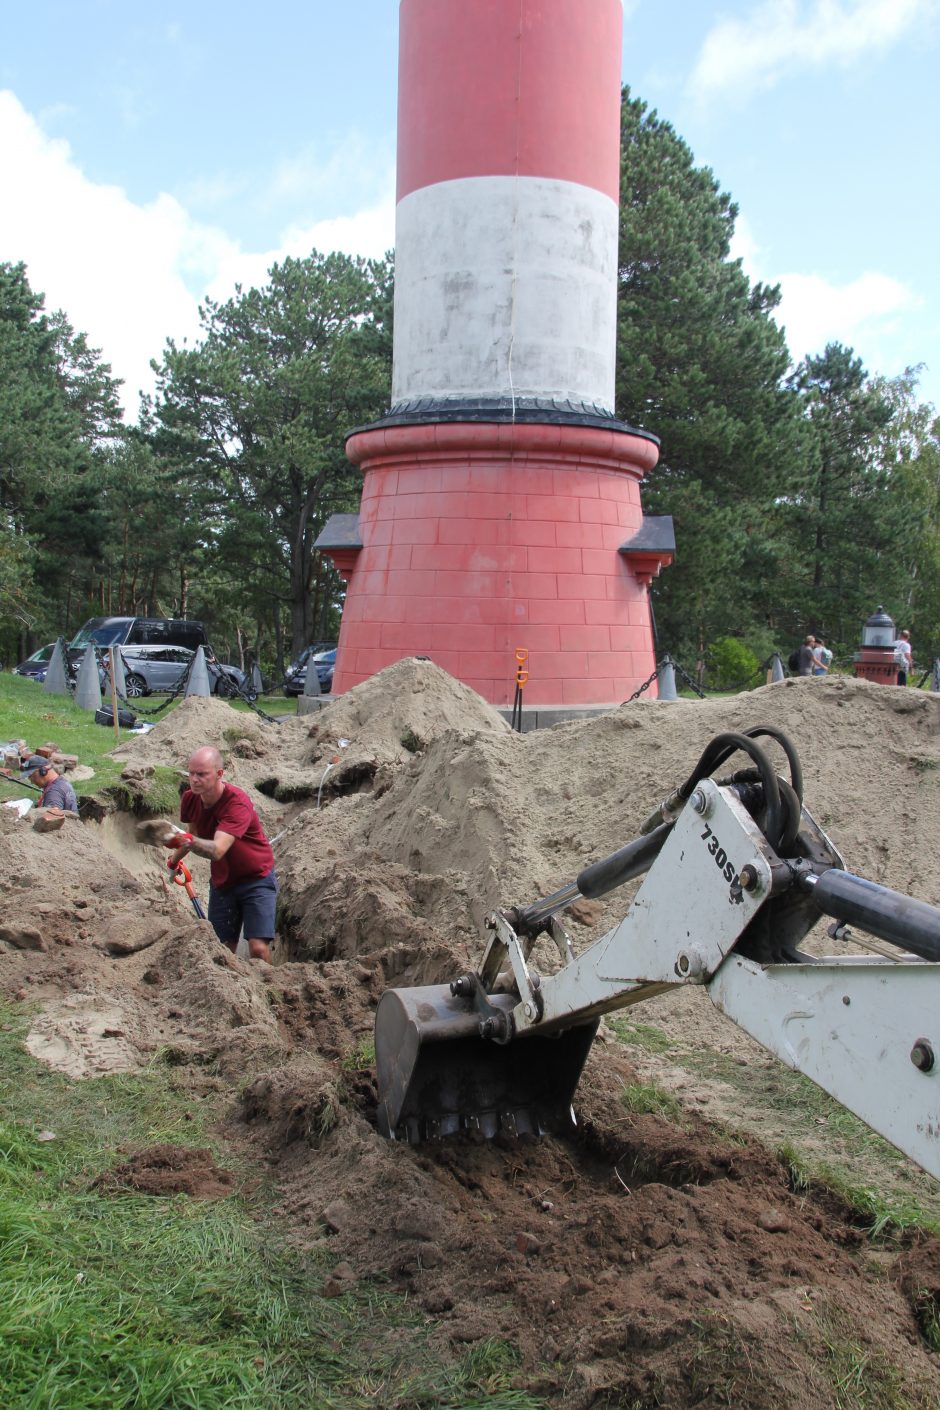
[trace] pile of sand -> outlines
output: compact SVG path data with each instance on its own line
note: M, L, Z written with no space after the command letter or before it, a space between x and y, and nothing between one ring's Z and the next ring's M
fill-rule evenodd
M940 796L940 697L840 678L786 681L726 700L631 703L600 717L517 736L486 703L430 663L410 660L391 667L315 714L273 725L214 700L190 699L154 730L118 750L131 767L159 763L181 768L196 746L219 744L232 779L257 799L276 844L283 924L274 969L233 960L165 879L157 850L134 847L132 822L113 817L44 836L3 817L5 930L0 932L4 991L44 1001L29 1044L37 1054L78 1076L147 1061L157 1047L173 1046L179 1060L251 1080L239 1121L277 1162L282 1215L299 1245L326 1244L339 1259L406 1290L439 1323L442 1351L497 1334L519 1345L522 1383L565 1406L723 1404L702 1391L702 1355L737 1358L737 1403L759 1408L836 1404L824 1367L833 1332L898 1367L911 1405L940 1367L918 1332L911 1261L870 1260L847 1211L810 1193L792 1194L784 1167L760 1146L730 1140L689 1113L679 1127L664 1118L630 1116L619 1100L635 1061L617 1042L596 1045L577 1096L584 1124L578 1141L407 1149L376 1135L374 1077L365 1059L376 1001L388 984L443 983L480 959L487 910L544 896L635 835L643 819L690 771L714 734L771 723L792 738L804 763L806 804L858 873L940 904L940 879L935 866ZM687 990L642 1007L666 1033L702 1032L702 1042L753 1062L748 1042ZM575 939L589 942L624 912L626 898L615 893L574 916ZM196 888L205 891L205 868L195 864Z

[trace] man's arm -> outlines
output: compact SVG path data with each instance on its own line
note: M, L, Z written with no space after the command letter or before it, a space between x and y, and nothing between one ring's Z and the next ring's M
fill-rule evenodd
M212 839L193 838L188 850L213 862L223 858L236 840L234 836L222 830L217 830Z

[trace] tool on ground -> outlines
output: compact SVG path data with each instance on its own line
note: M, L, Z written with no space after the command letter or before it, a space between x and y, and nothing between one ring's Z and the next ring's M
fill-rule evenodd
M528 650L524 648L518 648L515 653L515 657L517 665L515 676L515 694L511 720L511 728L519 732L522 730L522 715L523 689L529 678L529 673L527 668Z
M41 786L31 783L28 779L16 777L11 770L4 769L0 769L0 781L9 783L17 787L24 788L34 791L41 794L43 790Z
M390 1137L416 1142L465 1132L485 1136L571 1131L575 1089L602 1016L682 985L699 984L718 1008L789 1066L806 1075L940 1180L940 909L849 873L838 851L802 804L802 774L796 750L786 736L770 725L744 732L720 734L707 746L691 776L654 811L635 840L583 870L572 883L529 905L492 912L484 922L491 935L478 970L455 977L451 984L387 990L378 1004L375 1027L380 1129ZM578 953L558 914L579 898L599 898L639 876L645 876L625 916L604 936ZM815 958L797 948L822 915L834 918L867 953ZM556 953L556 973L539 973L532 952L542 936ZM774 740L786 756L789 778L778 777L763 744ZM739 751L748 765L717 781L711 776Z
M175 862L171 858L167 862L167 867L173 874L173 881L177 884L185 887L187 894L199 919L206 919L206 914L196 894L192 881L191 873L182 860Z

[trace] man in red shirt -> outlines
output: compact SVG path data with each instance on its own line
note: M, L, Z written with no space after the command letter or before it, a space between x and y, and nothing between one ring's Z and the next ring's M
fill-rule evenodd
M251 958L270 961L269 945L274 936L277 889L273 852L251 800L243 790L223 780L223 760L217 749L208 745L195 751L188 761L189 786L181 798L181 819L188 831L171 835L164 842L173 852L173 864L188 853L207 858L211 862L208 918L221 941L234 953L243 929Z

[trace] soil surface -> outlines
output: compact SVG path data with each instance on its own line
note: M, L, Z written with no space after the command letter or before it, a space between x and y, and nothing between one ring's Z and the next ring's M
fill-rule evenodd
M190 1149L164 1143L136 1153L127 1161L116 1166L92 1181L92 1188L111 1194L129 1193L159 1196L182 1194L199 1199L218 1199L230 1195L236 1189L233 1173L217 1168L209 1149Z
M78 1080L145 1064L160 1050L196 1073L211 1070L233 1086L230 1135L247 1140L272 1166L283 1224L296 1247L325 1249L355 1273L400 1288L433 1319L443 1356L497 1335L519 1350L519 1385L565 1407L817 1407L939 1404L940 1358L936 1353L939 1241L921 1232L873 1243L860 1215L819 1185L800 1184L776 1150L793 1136L814 1159L836 1153L842 1131L830 1110L787 1126L792 1077L691 988L678 988L603 1023L575 1096L579 1125L573 1136L405 1146L378 1135L371 1044L375 1006L385 988L444 983L480 963L488 911L544 897L635 836L649 813L688 776L713 735L766 723L786 732L802 756L806 805L857 873L940 905L940 697L841 678L790 680L729 699L671 703L639 700L593 719L517 736L483 700L426 661L395 664L313 715L270 724L215 700L188 699L154 730L116 749L137 809L45 834L0 809L4 857L0 986L8 997L39 1001L30 1051ZM136 841L154 764L183 768L190 751L211 742L223 749L229 779L249 792L274 843L281 888L280 932L271 965L233 958L166 877L161 851ZM104 1178L104 1188L227 1194L226 1173L164 1146L135 1154ZM938 1185L874 1139L850 1155L854 1176L886 1198L899 1192L940 1217ZM565 919L578 948L601 936L626 912L628 893L574 906ZM674 1100L658 1113L623 1100L641 1084ZM863 1366L867 1399L845 1397L849 1367ZM204 898L208 868L196 859L193 883ZM534 955L543 971L553 966L541 942ZM821 924L809 948L831 947Z

